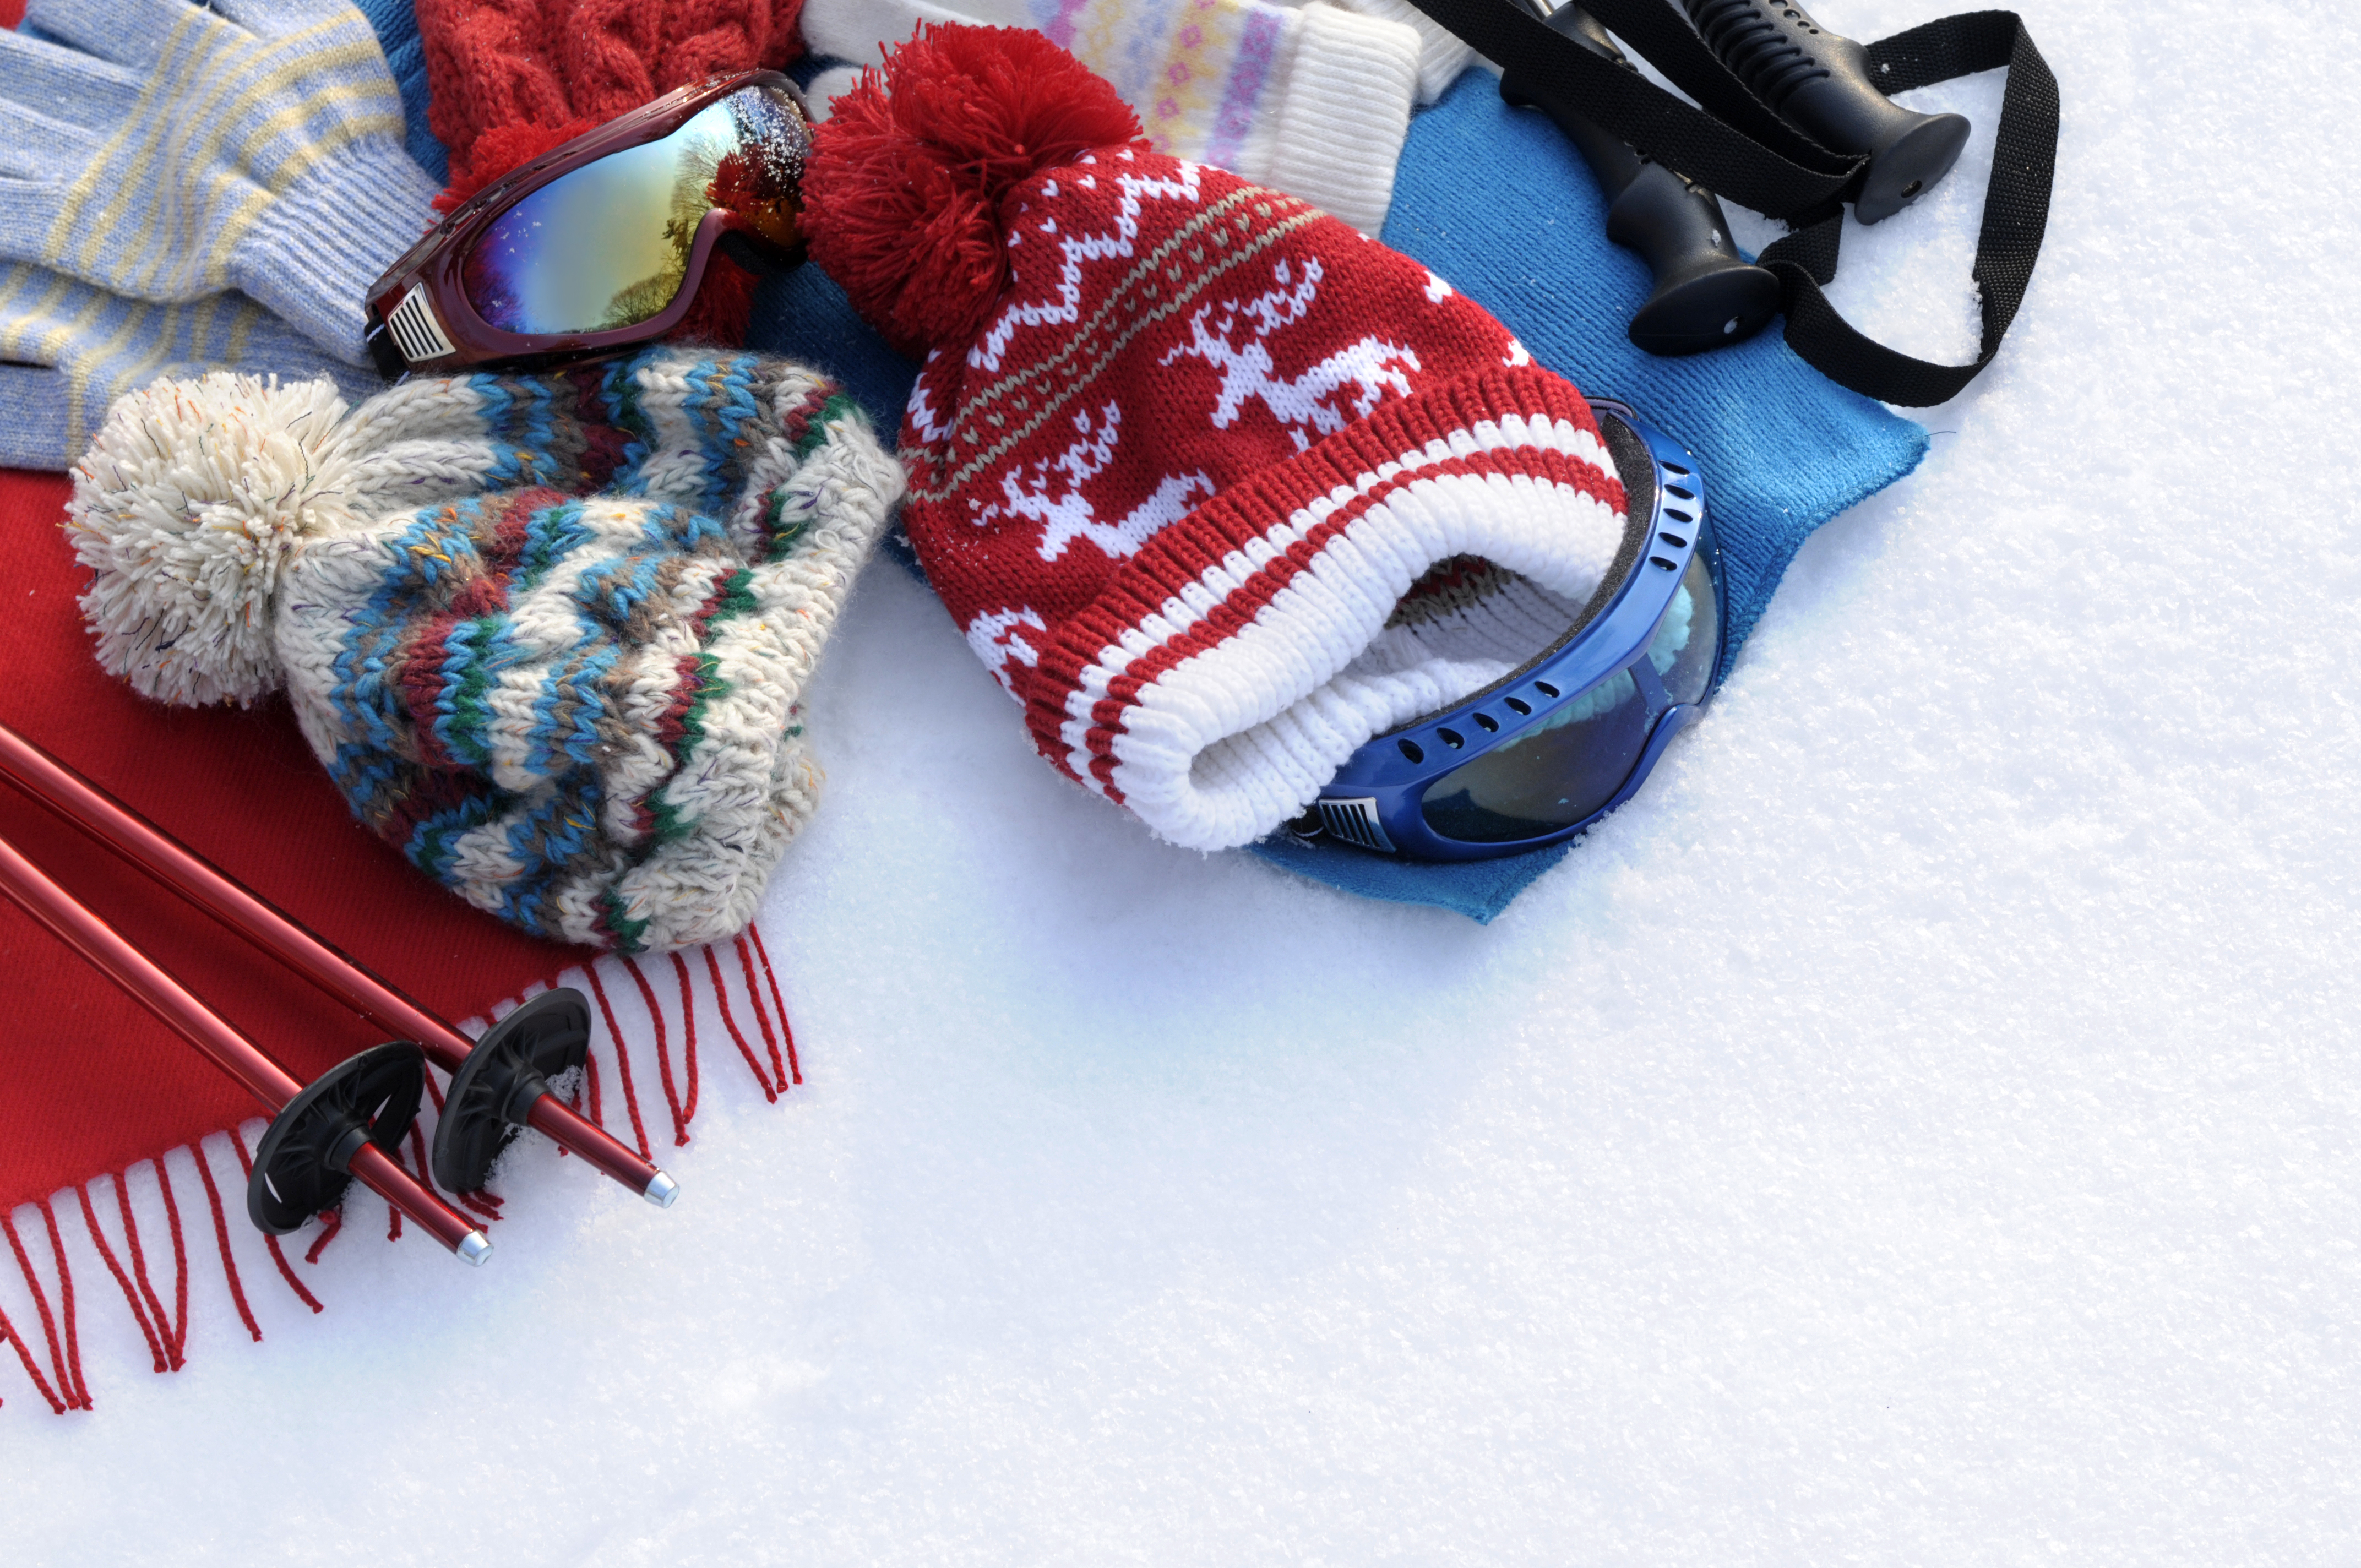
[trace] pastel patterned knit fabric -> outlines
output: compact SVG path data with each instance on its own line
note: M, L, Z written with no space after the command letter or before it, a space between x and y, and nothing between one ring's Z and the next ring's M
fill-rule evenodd
M1319 3L1297 8L1249 0L807 0L801 26L813 50L869 67L922 23L963 22L1036 28L1106 80L1137 113L1158 150L1221 168L1303 200L1367 233L1375 233L1387 213L1399 153L1420 82L1421 39L1402 24ZM816 113L850 82L847 72L829 72L811 83Z
M884 529L903 481L848 397L819 375L783 360L670 349L547 377L419 380L319 420L254 382L160 383L121 401L81 469L70 529L94 581L84 601L105 665L150 695L185 701L251 698L282 678L305 736L361 821L476 905L550 939L641 952L699 945L742 929L785 845L815 806L820 774L807 751L797 701L853 578ZM240 550L237 582L267 584L269 650L233 647L238 626L208 618L226 589L186 593L218 565L225 535Z
M364 367L362 297L368 284L431 225L434 182L404 150L404 108L368 20L343 0L221 0L208 7L180 0L32 0L24 33L0 32L0 89L9 135L0 138L0 257L48 268L123 296L176 303L236 289L338 359Z

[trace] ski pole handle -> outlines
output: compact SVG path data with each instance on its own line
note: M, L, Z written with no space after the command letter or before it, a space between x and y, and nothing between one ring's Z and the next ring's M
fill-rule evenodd
M1923 115L1895 104L1876 86L1864 46L1824 28L1797 5L1778 0L1684 0L1687 14L1704 40L1755 96L1794 127L1831 151L1868 156L1871 161L1855 203L1855 216L1865 225L1881 221L1913 202L1942 179L1956 160L1970 133L1970 122L1957 114Z
M1650 299L1635 313L1627 331L1633 345L1660 356L1690 354L1749 338L1766 325L1780 305L1776 277L1739 256L1719 203L1712 192L1641 154L1511 64L1500 77L1500 95L1512 105L1541 107L1577 148L1609 200L1608 238L1641 255L1655 282ZM1596 54L1635 71L1598 21L1576 5L1544 12L1546 0L1526 0L1546 25Z

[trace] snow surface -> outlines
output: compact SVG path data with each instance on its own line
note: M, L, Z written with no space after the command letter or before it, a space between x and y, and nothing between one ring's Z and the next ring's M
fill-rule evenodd
M2323 2L2222 9L2180 4L2028 6L2067 105L2050 242L2002 361L1951 407L1920 473L1830 525L1806 548L1717 705L1639 797L1494 924L1355 900L1246 859L1177 852L1052 776L945 615L890 565L864 579L812 700L831 794L765 905L808 1082L773 1109L710 1030L696 1143L670 1157L685 1196L660 1214L536 1146L517 1158L487 1269L373 1238L369 1200L309 1277L329 1310L302 1312L240 1226L242 1266L269 1343L248 1344L210 1266L194 1269L190 1366L157 1378L103 1270L79 1276L93 1413L55 1420L0 1366L0 1561L61 1563L2313 1563L2361 1557L2361 1179L2355 962L2361 561L2355 515L2352 12ZM1923 351L1964 353L1980 163L1883 230L1851 233L1839 303ZM1829 0L1827 23L1871 38L1927 17L1924 5ZM1916 95L1969 110L1988 149L1996 85L1976 81Z

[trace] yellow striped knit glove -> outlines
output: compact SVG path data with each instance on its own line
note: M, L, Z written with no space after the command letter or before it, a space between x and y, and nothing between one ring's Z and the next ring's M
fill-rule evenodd
M383 389L375 374L344 365L239 293L216 293L193 302L166 303L124 299L58 272L24 263L0 264L0 466L63 470L77 459L115 398L160 377L192 377L210 369L236 369L292 381L330 376L350 398Z
M341 0L218 0L204 8L184 0L32 0L25 21L40 38L0 31L0 258L51 268L115 294L156 302L192 302L235 288L333 356L363 366L364 290L432 224L434 183L403 151L403 109L375 35L361 13Z

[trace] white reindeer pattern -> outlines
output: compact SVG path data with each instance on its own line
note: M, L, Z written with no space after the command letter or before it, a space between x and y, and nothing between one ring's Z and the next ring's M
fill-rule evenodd
M1165 477L1149 498L1119 521L1101 523L1083 486L1109 466L1120 435L1120 405L1109 400L1095 418L1086 410L1073 420L1079 438L1057 457L1018 467L1001 477L1005 501L984 509L972 520L979 527L1003 516L1021 517L1040 523L1044 531L1038 550L1043 561L1056 561L1074 538L1086 539L1113 559L1134 555L1160 529L1184 516L1200 494L1211 496L1214 487L1203 472ZM1062 493L1052 496L1053 475L1062 477Z
M1200 200L1199 166L1177 159L1173 178L1150 177L1133 171L1134 155L1126 149L1105 164L1087 153L1076 161L1098 170L1076 177L1076 188L1095 191L1101 172L1112 181L1118 196L1112 229L1102 233L1062 233L1051 207L1036 221L1027 208L1009 231L1006 243L1013 248L1026 243L1055 242L1060 257L1058 280L1048 296L1033 300L1012 300L968 354L969 365L988 371L997 371L1014 334L1022 327L1074 323L1079 320L1083 264L1133 258L1143 203L1153 199L1195 204ZM1046 204L1059 197L1059 181L1049 181L1040 192Z
M965 629L965 638L995 679L1015 697L1017 694L1007 665L1013 660L1029 667L1038 666L1039 652L1023 635L1026 628L1047 634L1047 625L1038 612L1027 607L980 613Z
M1281 258L1273 269L1278 287L1253 299L1201 307L1191 317L1191 342L1170 350L1160 362L1168 366L1182 356L1202 359L1223 373L1224 380L1211 421L1215 429L1228 429L1249 400L1258 400L1289 432L1299 451L1372 411L1388 391L1406 397L1413 390L1407 373L1422 368L1414 351L1373 334L1345 347L1291 380L1275 377L1267 340L1307 313L1324 274L1317 258L1304 261L1301 283L1294 281L1290 263ZM1241 346L1232 336L1244 321L1254 323L1251 338ZM1221 313L1210 331L1207 323L1218 309Z

